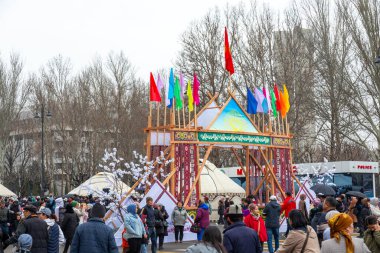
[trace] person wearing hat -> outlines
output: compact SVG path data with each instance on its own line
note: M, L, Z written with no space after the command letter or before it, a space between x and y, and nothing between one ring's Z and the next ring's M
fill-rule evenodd
M24 220L20 222L15 233L15 235L8 239L4 244L7 246L17 242L20 235L25 234L29 234L33 240L33 244L31 250L32 253L47 253L48 237L49 239L48 231L48 227L47 223L40 219L38 217L36 213L38 209L33 205L28 205L23 208Z
M19 236L18 241L17 249L16 253L30 253L31 251L32 243L33 245L33 240L31 236L27 234L23 234Z
M365 244L363 239L357 238L353 238L352 235L354 231L353 220L348 214L340 213L333 216L328 222L330 229L331 239L322 242L322 246L321 251L323 253L369 253L371 252Z
M96 203L91 210L91 217L87 222L82 224L77 227L71 246L70 253L82 253L86 252L97 253L119 253L118 248L116 244L114 235L113 230L104 223L103 219L106 213L105 207L99 203Z
M72 241L74 234L75 231L79 223L79 218L75 213L73 209L72 204L67 204L63 220L61 223L61 227L65 237L66 238L66 242L65 247L63 253L67 253L69 247Z
M48 241L48 248L47 252L50 253L59 253L59 246L64 244L65 243L65 239L62 231L58 224L56 223L54 218L52 218L52 213L50 209L48 208L43 208L37 213L40 219L45 221L47 223L48 227L49 240Z
M250 228L246 227L243 221L243 215L241 206L236 204L230 206L227 215L227 221L230 225L223 231L223 244L228 253L239 253L243 252L250 253L262 253L262 248L259 239L258 235L255 230Z
M265 223L266 228L267 232L267 237L268 249L270 253L272 253L278 249L279 247L279 235L280 222L281 208L279 204L277 202L277 197L273 195L270 198L270 202L266 205L263 211L263 216L266 216ZM274 237L275 245L275 250L273 250L272 240L272 236Z

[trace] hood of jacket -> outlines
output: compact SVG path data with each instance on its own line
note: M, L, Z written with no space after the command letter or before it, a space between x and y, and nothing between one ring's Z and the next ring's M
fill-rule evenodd
M58 198L55 200L56 206L57 207L64 207L64 202L62 198L60 198L62 197Z
M45 219L45 221L49 227L52 227L55 223L55 221L51 219Z
M205 203L203 203L198 207L207 211L209 208L207 204Z

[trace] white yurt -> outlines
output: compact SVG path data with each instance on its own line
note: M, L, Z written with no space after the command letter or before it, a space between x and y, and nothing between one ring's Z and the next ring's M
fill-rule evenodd
M17 195L6 187L4 185L0 184L0 196L5 197L16 197Z
M228 196L233 202L240 204L241 202L241 198L245 197L245 189L236 183L225 174L212 163L206 160L205 166L202 171L200 180L201 182L201 192L202 196L207 196L211 205L213 210L211 215L210 220L217 220L218 216L217 212L219 200L224 196Z
M99 196L106 188L110 192L115 192L121 194L128 192L131 188L117 178L111 173L107 172L100 172L95 175L87 180L79 186L68 193L70 195L87 196L91 194L95 197L99 197Z

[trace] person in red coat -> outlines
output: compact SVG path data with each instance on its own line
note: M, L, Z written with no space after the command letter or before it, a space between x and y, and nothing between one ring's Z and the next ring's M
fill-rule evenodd
M286 192L286 197L281 206L281 213L284 212L285 212L285 216L287 221L287 229L285 235L286 238L290 230L289 218L289 214L291 211L296 209L296 203L294 199L293 200L292 195L290 192Z
M244 218L244 222L246 226L253 229L257 232L262 247L263 249L263 244L268 240L267 233L264 221L260 214L258 205L252 203L252 204L249 205L250 214L248 215Z

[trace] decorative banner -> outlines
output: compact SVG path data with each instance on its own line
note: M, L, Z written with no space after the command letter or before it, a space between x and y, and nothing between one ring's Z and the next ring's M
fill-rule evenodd
M270 137L264 136L258 136L242 134L223 133L205 132L200 132L199 131L198 136L199 141L204 142L210 142L231 143L238 143L249 144L266 145L270 145L271 141Z
M235 100L232 98L228 103L215 121L209 129L212 130L224 131L243 132L253 133L258 133L257 129L254 126L248 117L243 111Z
M281 174L281 186L284 191L287 191L287 177L286 179L287 171L287 162L285 160L285 150L283 149L278 149L280 152L280 160L281 168L280 166Z
M177 141L197 141L195 132L191 132L177 131L179 132L174 132L174 140Z
M274 137L272 139L272 145L279 146L290 146L291 142L290 143L290 139L286 138L282 138Z
M178 199L179 196L177 196L178 194L180 192L179 190L181 186L180 184L181 182L181 166L182 168L181 159L182 159L181 152L183 144L176 144L175 147L175 167L176 171L175 176L176 180L175 181L175 185L176 193L174 194L177 194L175 197Z

